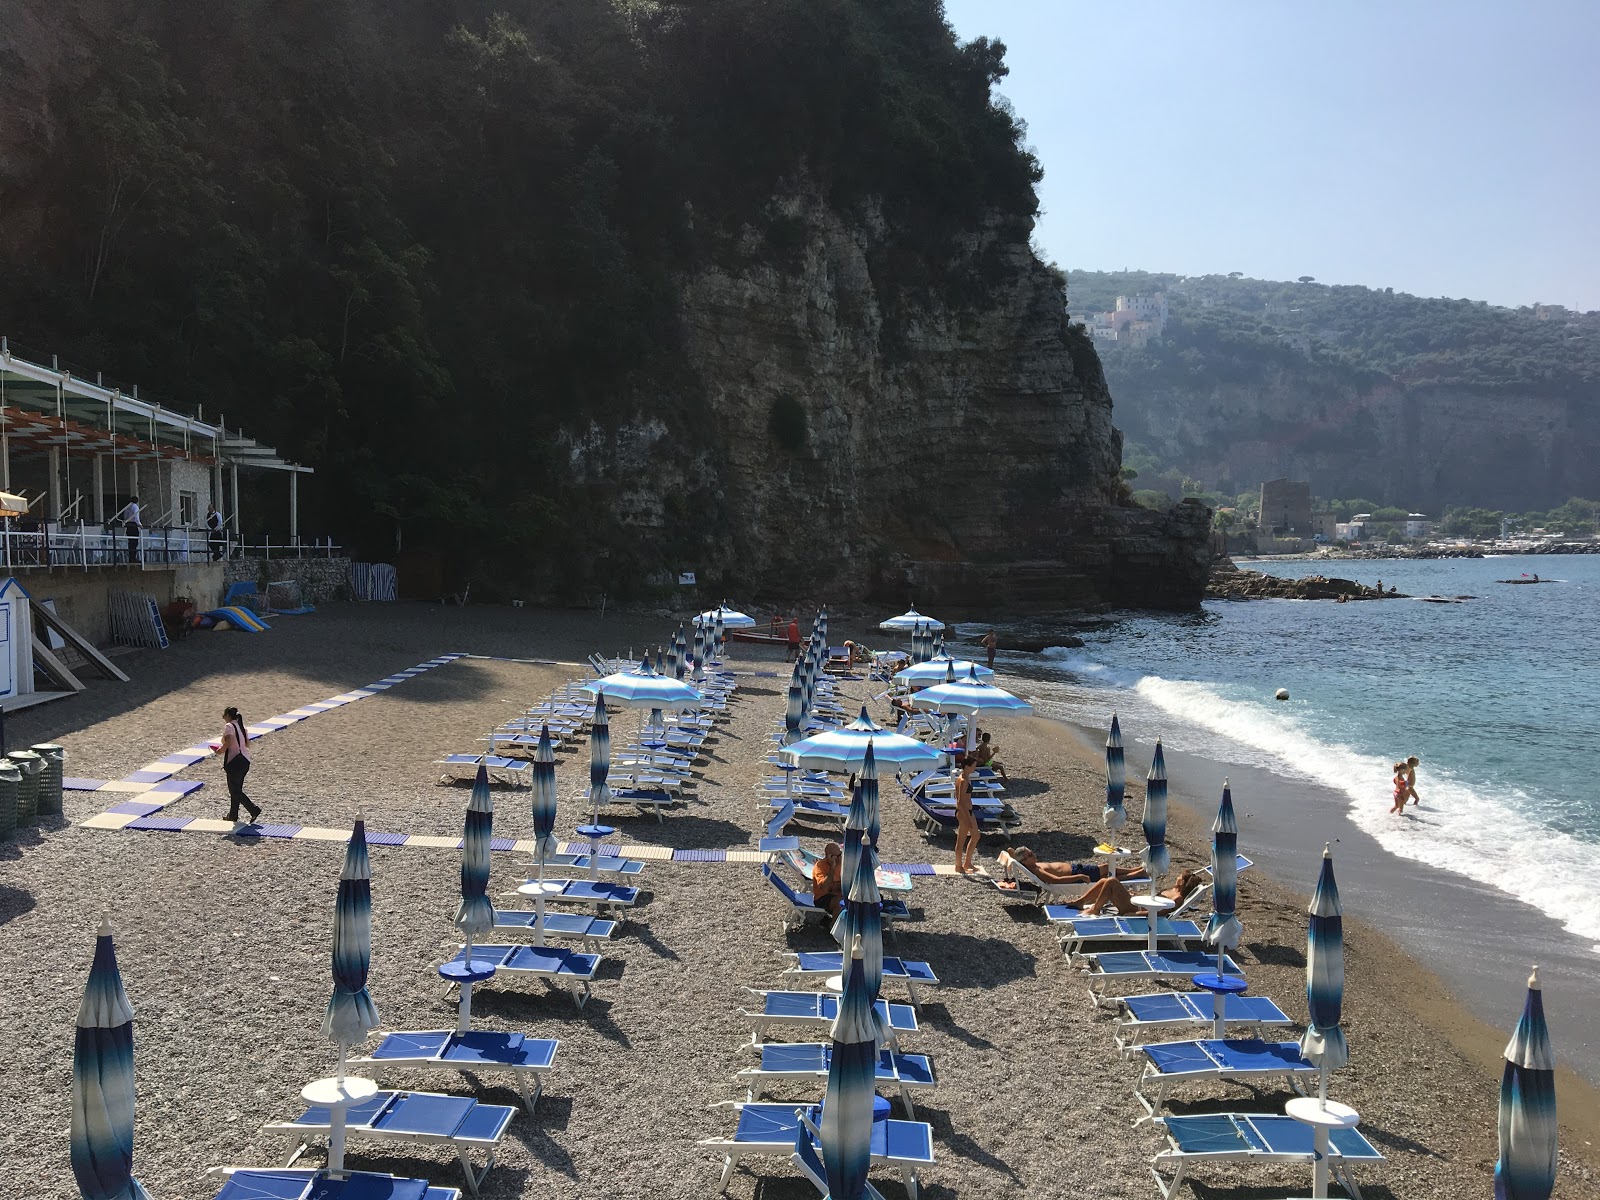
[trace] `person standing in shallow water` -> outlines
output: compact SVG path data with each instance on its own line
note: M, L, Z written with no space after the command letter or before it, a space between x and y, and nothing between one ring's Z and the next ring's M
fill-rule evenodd
M1418 756L1412 755L1405 760L1403 773L1406 784L1406 799L1414 805L1420 805L1420 799L1415 789L1416 773L1420 760Z
M981 641L981 645L985 648L987 659L987 667L993 670L997 648L997 636L995 630L991 629Z
M216 752L222 756L230 801L228 820L237 822L240 818L240 805L249 811L252 825L259 817L262 809L250 799L244 790L244 780L251 766L250 737L237 707L230 706L223 711L226 722L221 741Z

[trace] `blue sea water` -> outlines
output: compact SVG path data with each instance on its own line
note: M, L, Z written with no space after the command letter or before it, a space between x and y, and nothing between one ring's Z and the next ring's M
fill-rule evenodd
M1600 944L1600 794L1594 763L1600 720L1600 556L1526 556L1471 560L1249 563L1250 568L1293 577L1321 571L1418 595L1474 596L1464 604L1434 604L1413 600L1350 603L1277 601L1209 602L1197 616L1136 616L1088 636L1085 649L1053 649L1008 667L1033 677L1042 711L1097 728L1119 709L1125 735L1230 762L1244 762L1322 784L1340 797L1352 819L1393 854L1487 881L1548 913L1573 933ZM1419 755L1421 811L1407 818L1390 816L1392 763L1410 754ZM1561 581L1516 587L1495 581L1535 574ZM1288 688L1290 701L1274 700L1278 688Z

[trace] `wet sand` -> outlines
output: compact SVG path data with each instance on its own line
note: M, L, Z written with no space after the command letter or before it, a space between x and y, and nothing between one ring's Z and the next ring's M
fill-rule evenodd
M205 1167L278 1162L286 1145L259 1132L263 1122L295 1115L300 1086L330 1069L334 1050L317 1033L328 994L328 931L342 850L338 844L84 829L59 821L0 848L0 1051L5 1061L0 1159L39 1196L74 1196L66 1155L72 1027L99 917L109 911L137 1020L139 1101L136 1171L158 1197L208 1197L217 1190ZM641 879L647 902L627 917L586 1009L526 982L480 988L474 1005L477 1024L562 1039L557 1062L535 1115L518 1115L483 1195L593 1197L715 1192L719 1162L695 1141L728 1133L732 1114L709 1105L741 1098L733 1073L749 1063L746 987L782 987L785 951L829 945L822 931L780 932L781 903L751 865L652 862ZM1006 904L982 881L918 877L911 920L889 934L889 952L929 960L945 985L924 1000L921 1030L905 1047L932 1056L940 1085L918 1109L933 1127L937 1164L924 1172L924 1196L1154 1195L1146 1167L1161 1137L1132 1123L1135 1064L1123 1061L1039 912ZM218 731L223 704L256 718L343 691L448 650L574 662L663 635L667 622L655 617L397 605L335 607L260 635L198 634L169 651L132 653L119 660L133 678L11 719L11 744L62 741L73 774L110 779ZM1476 1028L1434 977L1359 920L1350 922L1347 1018L1354 1063L1334 1077L1332 1095L1356 1106L1389 1163L1362 1176L1368 1197L1407 1197L1489 1190L1501 1032ZM439 785L432 764L577 673L577 668L468 660L268 738L249 785L271 820L340 826L361 806L374 829L454 835L467 792ZM453 947L459 856L420 847L374 847L373 993L387 1028L444 1028L454 1021L433 969ZM614 810L625 841L682 848L753 847L762 816L751 796L784 704L778 653L740 648L741 689L690 806L660 822ZM1061 724L1028 718L996 725L1030 843L1046 858L1080 856L1098 838L1103 783L1098 757ZM1304 900L1253 871L1240 884L1251 987L1303 1017ZM1584 1140L1600 1123L1593 1094L1575 1085L1564 1090L1561 1198L1593 1195L1600 1161ZM1306 1191L1308 1170L1228 1167L1198 1170L1203 1195L1249 1198ZM950 841L925 837L885 785L884 858L949 863ZM732 1196L792 1200L812 1194L784 1158L753 1158L730 1184ZM351 1164L461 1182L447 1155L353 1142ZM1286 1091L1187 1087L1173 1109L1281 1110ZM558 764L563 835L587 815L574 798L587 778L586 742ZM207 783L171 813L222 816L222 772L210 761L182 774ZM1205 859L1204 827L1175 804L1171 837L1179 864ZM527 836L527 793L498 792L497 836ZM500 904L526 871L511 854L495 854L490 893ZM467 1091L457 1077L399 1074L391 1082L431 1090ZM105 796L68 795L69 822L107 807ZM513 1104L515 1092L489 1076L480 1097ZM893 1175L874 1173L890 1200L904 1193ZM821 1088L799 1087L778 1097L816 1100ZM866 682L847 682L847 696L869 698ZM1003 843L989 840L979 859L990 864Z

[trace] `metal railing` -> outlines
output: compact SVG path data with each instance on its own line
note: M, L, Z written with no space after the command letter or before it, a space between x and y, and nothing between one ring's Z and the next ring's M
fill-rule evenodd
M142 529L136 541L117 525L102 526L83 523L29 522L32 528L23 528L21 520L6 518L0 525L0 563L7 569L74 567L86 570L96 567L157 566L207 562L244 557L281 558L334 557L343 551L331 537L309 541L258 535L259 541L242 541L228 533L214 540L206 530L171 527Z

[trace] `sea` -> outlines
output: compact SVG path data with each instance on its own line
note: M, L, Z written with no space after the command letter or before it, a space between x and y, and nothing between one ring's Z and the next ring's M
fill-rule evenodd
M1159 736L1166 748L1321 785L1310 792L1344 808L1348 817L1390 854L1474 879L1518 898L1600 952L1600 792L1594 762L1600 739L1600 556L1519 556L1476 559L1245 563L1253 570L1293 577L1322 572L1419 596L1462 598L1460 603L1430 603L1416 598L1345 603L1275 600L1207 602L1196 615L1131 615L1084 634L1085 647L1003 656L1005 671L1026 677L1038 711L1098 731L1116 711L1126 740L1145 746ZM1422 803L1403 817L1391 816L1393 763L1413 753L1422 760L1416 784ZM1540 584L1506 583L1539 576Z

